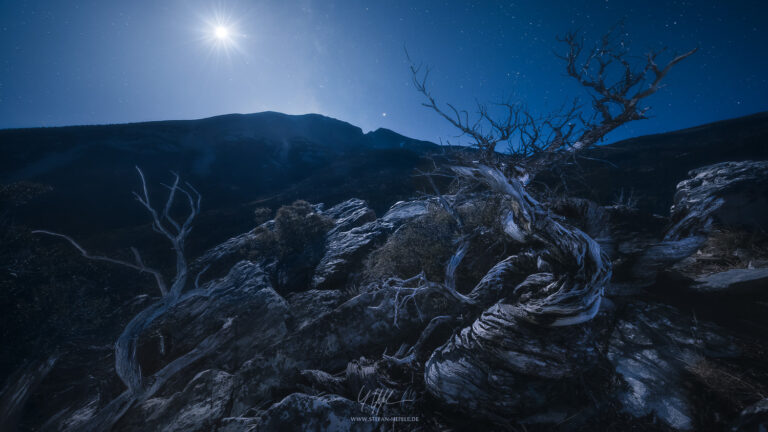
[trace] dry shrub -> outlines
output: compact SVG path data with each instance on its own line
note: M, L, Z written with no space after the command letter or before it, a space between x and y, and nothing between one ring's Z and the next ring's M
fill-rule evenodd
M751 265L755 267L764 267L768 262L768 234L752 231L718 229L711 232L706 242L694 256L689 269L697 274L706 273L713 273L738 268L747 268Z
M299 200L289 205L283 206L277 210L274 220L264 223L252 231L253 236L248 246L247 256L254 261L267 260L275 264L273 276L276 289L280 294L307 289L310 285L314 269L322 257L325 249L325 236L334 223L333 219L316 212L314 207L306 201Z
M466 292L472 289L492 267L515 250L519 245L509 243L507 237L503 232L501 217L505 209L509 209L513 204L499 194L488 194L467 202L458 207L458 211L468 230L475 233L467 253L456 274L457 284L457 289L462 292Z
M274 230L264 225L261 225L253 230L254 238L250 240L240 253L245 255L252 261L257 261L262 258L272 257L276 256L277 248L277 235Z
M269 208L261 207L254 210L254 221L256 225L260 225L272 219L272 210Z
M503 198L496 194L483 197L479 199L474 199L459 206L457 210L463 221L466 227L472 229L481 227L495 231L500 230L501 219L500 218L502 202Z
M277 246L281 257L286 257L290 255L301 254L322 245L322 241L326 233L333 225L333 220L316 212L310 203L299 199L290 205L281 207L277 212L275 218L275 232L277 236Z
M416 275L423 270L430 281L444 281L446 264L458 246L456 242L460 235L457 224L447 212L438 206L433 206L428 214L409 222L392 235L384 245L370 255L366 265L366 281L382 280L394 276L405 278ZM506 248L500 220L501 209L505 204L502 197L488 194L457 205L457 210L467 230L475 233L467 253L456 273L458 289L463 292L471 289L501 258Z
M369 256L366 266L366 273L370 280L380 280L395 276L403 278L414 276L423 270L429 280L440 281L444 280L445 264L455 250L454 241L458 234L457 225L450 215L444 210L436 206L431 208L428 213L405 224L389 237L386 243Z
M272 256L281 259L315 256L322 251L324 236L333 225L333 220L316 212L311 204L301 199L291 204L279 208L275 216L274 223L263 223L252 231L255 236L248 246L250 259ZM257 218L264 218L270 209L259 209L254 213Z

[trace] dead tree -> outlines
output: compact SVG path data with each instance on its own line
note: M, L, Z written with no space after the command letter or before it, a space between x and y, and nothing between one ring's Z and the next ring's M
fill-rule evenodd
M71 237L63 234L38 229L32 232L65 239L87 259L119 265L152 275L161 295L160 299L137 314L125 327L115 343L115 362L116 372L127 388L125 392L102 408L87 425L76 425L79 430L99 431L108 430L135 402L148 399L173 375L214 348L220 340L218 333L207 338L192 351L172 362L148 379L144 377L136 354L139 337L157 318L182 301L195 296L207 295L207 291L199 287L199 278L205 269L198 274L194 281L194 289L183 292L189 281L188 262L185 255L185 243L192 229L194 220L200 213L201 196L190 183L180 184L180 177L175 173L172 185L167 185L168 197L162 210L158 211L151 202L143 172L137 167L141 185L141 192L134 192L135 199L151 214L153 230L162 235L170 242L176 258L176 273L169 288L161 271L147 266L138 250L132 246L133 262L92 254ZM170 213L179 195L185 197L189 207L188 215L180 224ZM220 333L228 330L229 326L225 324Z
M557 111L543 116L536 116L519 104L505 102L495 105L504 114L496 117L487 106L479 103L475 117L446 103L447 110L440 106L427 87L429 71L411 63L411 72L416 89L426 98L425 106L435 111L471 140L480 152L481 162L450 168L459 181L484 184L497 194L511 199L515 204L502 223L506 236L522 244L535 237L547 244L549 260L555 260L564 271L557 295L551 294L554 284L547 289L549 296L532 302L528 307L532 314L529 318L542 324L550 319L557 325L568 325L591 319L599 304L603 286L611 272L610 263L595 242L580 230L561 224L549 216L547 208L526 191L527 184L545 167L557 167L581 151L594 145L616 128L631 121L645 119L649 108L642 102L661 88L661 81L675 65L695 53L697 48L676 56L661 67L657 62L663 51L648 52L640 65L631 63L626 41L616 36L623 31L620 23L602 37L593 47L587 49L584 38L574 31L557 40L566 45L566 52L557 56L564 60L567 74L578 81L589 93L592 100L593 115L586 117L577 99ZM498 163L496 150L500 143L509 144L515 172L513 176L506 176ZM448 265L447 281L453 281L452 273L460 263L471 237L466 233ZM451 205L432 184L438 201L452 216ZM547 316L546 310L559 311L556 317L532 318L535 315ZM585 252L593 263L588 269L584 256Z
M593 111L591 115L584 114L578 97L555 112L539 116L532 113L522 104L509 102L494 104L496 115L486 104L478 104L475 115L446 103L444 108L437 102L428 87L429 69L417 66L411 61L411 71L415 87L426 99L423 105L435 111L461 132L461 136L467 136L480 151L482 160L488 162L494 159L499 145L505 142L516 163L532 176L545 165L558 162L601 141L608 133L631 121L646 119L649 108L643 101L662 88L662 81L673 67L696 52L697 48L675 56L662 66L658 62L664 50L647 52L642 63L631 62L626 41L616 35L623 31L621 25L617 25L591 47L587 47L584 38L577 32L570 32L557 40L566 46L565 53L555 54L564 61L567 74L580 83L589 94Z
M558 111L542 116L535 115L520 104L505 102L491 106L479 104L474 115L448 104L440 105L427 87L429 70L410 64L415 88L426 98L425 106L435 111L472 141L479 151L479 160L447 167L441 175L453 175L459 189L480 186L507 203L498 216L505 239L520 246L520 251L498 262L468 294L456 293L451 277L466 252L467 242L461 240L447 267L446 284L437 284L424 280L423 276L397 281L396 314L403 315L406 305L412 301L421 319L417 297L422 294L438 292L459 305L466 317L433 317L407 355L385 356L384 360L412 367L419 366L415 359L424 358L423 343L441 325L459 325L464 327L430 355L423 368L427 391L452 406L491 418L498 412L510 415L507 395L518 392L520 383L546 386L554 377L567 378L579 373L551 360L559 355L538 355L529 348L537 346L567 349L586 359L590 333L578 327L595 317L600 307L605 287L611 279L612 267L610 259L590 236L550 212L549 206L529 193L526 186L543 168L561 166L579 152L594 145L619 126L645 118L649 108L643 104L644 100L659 90L663 79L676 64L693 54L696 49L674 57L661 67L657 62L662 51L647 54L643 64L633 65L623 42L617 38L616 27L591 48L585 48L584 38L571 32L558 40L566 45L566 52L558 56L565 61L567 73L587 90L592 100L593 114L586 116L578 99L566 104ZM455 204L435 190L436 199L451 215ZM510 148L510 158L501 157L495 150L505 142ZM511 176L502 169L502 159L516 168ZM493 380L488 380L489 368L493 368Z

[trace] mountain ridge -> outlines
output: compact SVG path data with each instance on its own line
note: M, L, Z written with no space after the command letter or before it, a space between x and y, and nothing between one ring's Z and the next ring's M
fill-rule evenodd
M19 210L21 218L30 217L35 226L45 226L76 232L98 227L130 226L144 219L140 208L121 196L135 187L135 166L140 166L151 179L166 179L169 171L178 172L202 190L206 210L233 209L245 204L275 207L297 199L333 204L353 195L367 200L378 212L414 193L413 169L424 162L423 156L441 148L434 143L412 139L385 128L363 133L362 129L349 123L319 114L291 115L268 111L249 114L228 114L196 120L170 120L108 125L0 130L0 183L28 181L54 186L54 191ZM581 195L606 204L621 193L646 195L638 204L645 209L662 214L668 210L675 184L685 178L688 170L725 160L768 159L768 111L662 134L643 136L591 148L572 167L580 184L568 185ZM81 212L75 209L92 207L98 201L104 211ZM58 218L46 217L53 212Z

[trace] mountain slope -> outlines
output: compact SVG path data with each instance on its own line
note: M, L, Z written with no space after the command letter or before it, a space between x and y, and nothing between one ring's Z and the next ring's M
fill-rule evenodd
M25 180L52 186L53 191L16 210L18 220L29 226L45 227L87 235L92 231L130 227L146 222L142 208L129 198L136 185L135 165L142 167L152 183L169 178L169 171L178 172L202 192L205 212L216 213L216 225L224 236L241 231L250 223L249 211L237 210L244 205L250 210L263 206L273 208L296 199L333 204L354 195L367 200L379 212L395 201L414 194L413 170L420 162L421 155L438 148L432 143L410 139L384 128L364 134L361 129L345 122L315 114L297 116L266 112L254 114L232 114L197 120L51 128L0 130L0 185ZM679 131L635 138L591 149L566 169L569 192L608 204L622 196L633 196L640 208L664 215L668 211L675 185L686 177L688 170L726 160L768 159L768 112L714 123ZM562 186L558 176L543 175L541 179L555 187Z
M668 212L677 183L687 178L687 172L698 167L725 161L762 160L768 159L768 111L744 117L726 120L677 131L634 138L607 145L592 148L576 161L578 166L573 165L566 170L570 179L569 187L571 192L594 200L601 203L611 203L623 193L625 197L633 195L641 209L664 215ZM553 178L548 177L551 184L559 183Z
M366 134L359 128L341 121L315 114L294 116L271 112L243 115L235 114L190 121L168 121L100 126L0 130L0 183L27 181L51 185L54 190L20 210L20 217L30 225L77 232L130 226L144 220L143 210L129 199L129 192L136 188L135 166L140 166L152 183L168 180L170 170L178 173L202 192L205 211L229 209L248 202L255 206L275 206L299 198L320 201L339 201L354 193L370 201L374 208L385 208L399 195L411 193L410 174L423 152L437 147L433 144L404 137L394 132L382 129Z
M735 318L748 321L733 328L752 338L752 323L764 335L764 302L743 301L736 291L712 301L683 290L738 274L763 284L768 257L764 231L720 230L705 240L704 253L678 265L677 249L705 238L695 233L679 242L659 242L669 220L697 220L707 230L709 213L697 211L698 203L717 198L728 204L718 215L764 215L764 202L747 210L744 197L765 197L766 162L709 167L676 191L693 211L664 219L627 206L600 206L577 198L586 195L607 204L620 190L636 192L641 207L666 214L676 185L690 168L733 159L765 159L768 116L763 114L596 148L566 168L570 196L540 197L547 205L534 213L559 222L541 225L570 232L590 249L546 240L560 234L512 236L501 227L518 202L472 183L456 200L473 239L463 247L452 217L445 217L426 196L389 206L393 201L417 194L413 173L434 146L382 130L366 134L351 125L323 117L263 113L181 122L6 131L1 131L0 212L0 346L0 381L31 391L29 402L16 404L26 430L38 430L42 421L81 421L123 392L125 386L115 372L114 342L128 320L158 306L175 305L136 338L136 369L155 377L189 353L204 355L169 382L155 399L133 406L114 430L155 430L177 418L196 421L199 406L222 406L222 411L207 414L215 423L240 422L300 421L309 410L301 390L344 394L352 407L365 373L385 371L381 381L411 388L414 376L433 376L449 385L429 387L435 400L502 401L503 416L481 410L490 403L451 408L456 418L427 403L419 417L464 426L468 414L484 419L538 412L562 397L567 419L586 411L583 427L599 430L610 424L649 430L652 412L673 427L727 422L755 398L751 394L737 400L737 409L712 410L705 405L717 400L720 383L706 384L708 397L689 397L691 364L644 368L646 354L658 359L694 358L710 347L691 337L690 310L702 341L727 341L711 353L719 360L730 354L730 334L704 321L732 325ZM176 170L203 192L204 213L196 222L187 256L205 291L188 289L189 296L160 301L149 277L112 265L85 260L67 242L30 233L30 226L72 233L90 252L131 260L130 245L139 247L147 264L170 275L175 264L166 244L148 227L145 211L129 197L138 187L134 164L144 166L150 187ZM603 262L610 256L613 280L605 289L608 300L583 304L600 316L568 333L538 328L505 317L501 326L481 324L509 312L510 288L552 281L545 268L574 280L601 281L612 273ZM442 352L429 367L441 375L406 372L389 375L391 359L374 367L368 361L406 342L414 344L415 364L424 364L430 353ZM427 301L442 284L411 287L411 276L421 268L435 281L455 270L457 289L482 300L481 308L459 300ZM738 339L748 353L736 369L764 385L764 343ZM487 342L451 345L445 338L477 317L480 328L496 328ZM323 208L303 203L287 206L255 230L252 209L262 206L276 207L297 198L337 205ZM510 385L538 391L545 397L512 399L523 408L507 404L507 395L526 395ZM639 379L648 391L638 398L619 383ZM161 208L163 186L151 188L153 206ZM644 404L620 415L613 408L630 401ZM535 257L544 244L547 260L574 256L556 265ZM592 346L606 347L609 365L595 355ZM498 382L487 382L488 364L500 372ZM718 367L707 364L699 377L706 381ZM454 377L469 376L471 385L451 385ZM672 416L663 408L671 396L676 403ZM583 403L606 408L589 415ZM633 345L642 340L655 341L637 351ZM700 268L714 269L714 279L705 277ZM196 349L217 340L211 352ZM646 323L627 335L619 330ZM469 365L466 375L451 365ZM465 252L454 267L445 264ZM499 359L499 346L511 354ZM530 285L536 295L549 293ZM439 323L446 314L458 318ZM745 252L746 238L755 246Z

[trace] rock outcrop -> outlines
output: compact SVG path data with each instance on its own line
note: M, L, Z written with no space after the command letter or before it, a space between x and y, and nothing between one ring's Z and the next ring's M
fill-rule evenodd
M733 270L732 266L727 264L731 251L725 250L728 237L746 231L760 238L758 242L768 244L763 228L768 225L768 161L747 161L743 162L725 162L689 171L690 178L679 183L671 210L670 225L661 241L646 246L641 254L635 261L632 273L635 278L652 282L661 271L672 271L676 278L686 280L680 284L692 286L695 291L721 291L727 286L743 287L742 279L748 286L751 279L760 279L760 272L744 271L729 272L718 276L714 274L724 270ZM717 269L707 264L719 260L726 264ZM768 252L764 252L755 258L762 259ZM741 268L752 265L751 260ZM707 249L708 253L702 253L702 249Z
M636 302L627 307L627 312L618 321L609 342L607 356L614 367L618 376L624 385L616 392L622 408L637 418L652 415L676 430L691 430L695 428L695 410L690 400L692 396L687 385L690 375L689 370L705 362L708 357L736 357L738 351L733 341L715 326L696 322L694 318L685 316L672 307Z
M454 429L472 427L513 428L522 423L542 428L603 429L608 426L697 431L708 421L734 428L756 428L765 420L763 352L759 335L735 335L732 330L698 317L693 301L667 305L662 291L699 297L692 293L765 295L768 275L754 254L748 258L752 265L688 277L687 291L661 284L661 274L691 275L691 261L723 229L753 229L760 220L742 217L730 207L759 206L768 164L761 162L724 163L691 172L693 178L680 184L669 224L664 219L621 205L602 206L584 199L546 200L530 195L521 184L484 165L451 169L473 188L468 192L396 203L379 218L363 200L351 199L331 207L314 206L308 211L325 223L312 248L314 262L308 278L294 278L289 290L280 284L291 270L292 257L265 254L259 244L280 245L275 220L264 223L256 230L230 239L202 255L192 266L210 277L190 287L139 334L136 355L147 391L132 395L117 383L88 387L45 420L47 430L99 430L97 419L107 406L119 405L113 431L220 431ZM443 281L429 280L424 272L406 277L394 275L361 277L367 259L400 231L437 212L444 218L429 219L450 227L452 254L446 262ZM701 392L719 396L729 391L738 395L705 415ZM114 374L109 353L92 361L99 374ZM470 270L479 274L468 288L458 287L453 276ZM487 238L499 244L486 248Z

